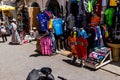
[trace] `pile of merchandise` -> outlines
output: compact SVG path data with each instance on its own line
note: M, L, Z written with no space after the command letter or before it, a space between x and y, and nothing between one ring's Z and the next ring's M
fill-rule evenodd
M108 53L111 49L112 48L103 47L102 48L96 49L96 50L91 52L88 57L86 61L86 63L89 63L91 65L96 66L100 65L102 61L107 57L105 56L109 54Z

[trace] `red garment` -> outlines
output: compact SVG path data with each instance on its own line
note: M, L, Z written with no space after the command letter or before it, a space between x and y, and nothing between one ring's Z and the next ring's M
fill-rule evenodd
M94 13L95 13L100 17L101 16L102 6L102 0L98 0L97 4L93 7L93 9Z
M53 18L53 16L51 12L46 10L45 13L50 17L48 18Z
M87 56L87 47L88 43L86 39L84 38L77 38L77 43L78 43L76 47L77 53L77 57L82 59L86 60Z

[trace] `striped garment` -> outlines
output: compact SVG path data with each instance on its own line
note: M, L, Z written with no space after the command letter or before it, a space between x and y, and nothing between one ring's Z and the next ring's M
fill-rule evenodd
M49 37L44 37L40 38L40 43L43 56L44 55L51 55L52 53L52 39L48 36Z

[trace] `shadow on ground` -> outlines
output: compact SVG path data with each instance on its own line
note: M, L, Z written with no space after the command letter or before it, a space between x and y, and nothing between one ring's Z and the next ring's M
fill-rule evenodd
M42 55L42 53L38 51L35 50L35 53L30 55L29 57L33 57L46 56L54 56L58 54L59 53L52 53L52 55Z
M117 62L114 61L109 64L114 65L120 67L120 61L115 61Z
M40 53L34 53L36 54L32 54L28 57L35 57L44 56Z
M79 63L75 62L76 63L72 63L72 60L68 59L63 59L63 61L71 65L78 67L80 67Z
M97 69L94 69L86 66L82 67L80 65L80 63L74 62L76 63L72 63L72 60L67 59L63 59L63 61L73 66L74 66L78 67L87 69L91 71L97 71Z
M20 45L22 44L16 43L9 42L8 44L11 45Z

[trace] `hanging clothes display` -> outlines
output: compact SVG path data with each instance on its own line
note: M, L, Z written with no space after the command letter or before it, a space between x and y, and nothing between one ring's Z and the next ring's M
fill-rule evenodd
M98 25L100 22L100 17L95 14L93 14L93 16L91 18L91 26L93 26L93 27Z
M101 16L102 6L102 0L95 0L98 1L94 4L93 8L93 12L99 16L100 17Z
M47 31L48 29L48 23L50 19L48 15L46 13L42 12L38 14L37 19L40 23L40 31Z
M81 28L77 30L78 32L78 37L82 36L83 38L87 39L88 37L88 36L85 30L83 29L85 28Z
M54 30L56 35L62 35L63 33L63 26L62 26L64 22L63 22L62 18L55 18L57 19L53 19L53 24Z
M106 23L110 26L112 26L113 20L112 20L115 14L115 9L113 8L107 8L109 9L105 10L105 13L104 13L106 17Z
M102 0L102 6L106 6L108 4L108 0Z
M117 6L117 0L110 0L110 1L109 5L112 6Z
M77 4L79 8L78 11L80 12L77 14L84 14L85 12L83 2L83 0L80 0Z
M94 43L95 41L94 47L103 47L104 46L102 36L100 26L95 26L97 27L94 27L96 31L96 35L95 39Z
M55 52L55 37L52 31L50 31L50 36L52 40L52 52Z
M88 4L88 12L91 13L92 13L93 9L92 0L89 0L87 4Z
M52 17L49 21L48 25L48 29L53 29L53 21Z

